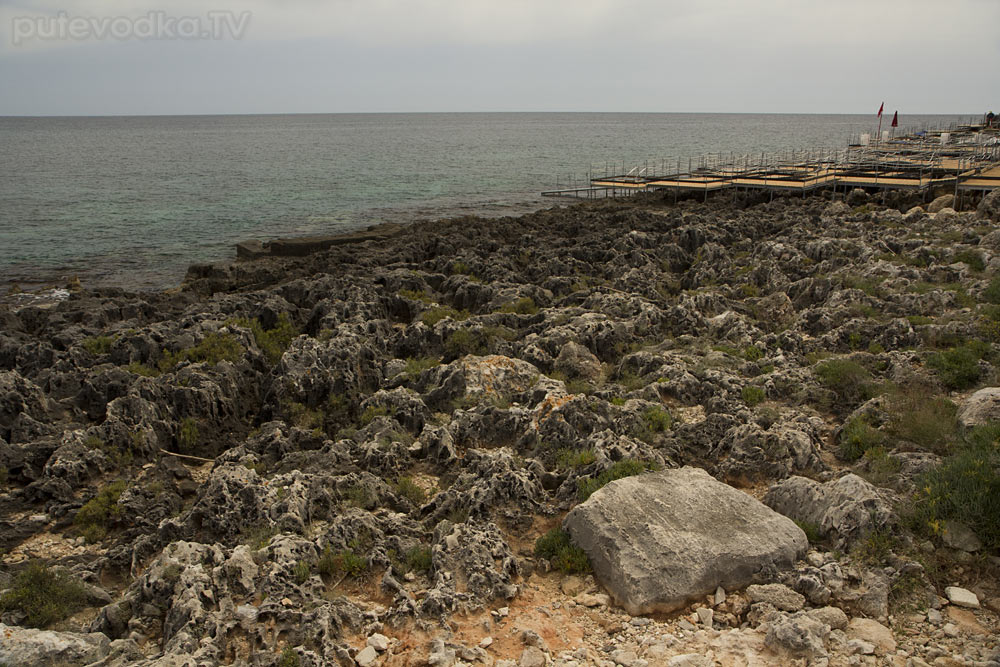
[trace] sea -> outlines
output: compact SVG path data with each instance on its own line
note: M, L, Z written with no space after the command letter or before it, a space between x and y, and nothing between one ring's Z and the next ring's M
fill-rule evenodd
M77 277L84 286L160 290L178 286L189 264L235 258L234 244L244 240L341 233L385 222L411 222L468 215L491 217L518 214L566 202L539 196L542 191L584 184L588 175L681 163L709 153L737 154L845 147L852 136L876 130L876 115L719 114L715 113L410 113L368 114L91 117L0 117L0 291L56 288ZM969 115L900 116L902 126L936 128L973 120Z

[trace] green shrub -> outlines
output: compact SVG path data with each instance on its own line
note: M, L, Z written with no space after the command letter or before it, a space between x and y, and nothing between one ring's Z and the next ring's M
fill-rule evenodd
M406 552L406 564L409 570L413 571L426 572L430 571L432 567L432 551L430 547L422 546L417 546L410 549Z
M307 430L317 429L322 427L324 422L324 413L319 409L311 409L304 404L299 402L292 401L287 403L283 406L287 412L289 423L294 426Z
M0 466L0 487L4 486L7 482L9 477L9 472L7 468L3 466Z
M985 262L982 252L975 250L963 250L954 255L954 261L964 263L970 267L974 272L982 272L985 268Z
M256 343L263 351L270 364L274 365L278 362L291 343L301 332L292 324L286 313L281 313L278 317L275 327L261 331L259 321L253 331Z
M881 282L879 279L870 277L863 277L855 275L846 275L841 277L842 286L846 289L858 289L870 296L876 297L880 295L881 289Z
M966 435L958 445L955 453L948 457L938 466L926 472L915 481L916 492L910 505L912 524L921 532L940 535L944 521L949 519L959 521L970 527L982 541L986 548L991 551L1000 548L1000 426L994 424L976 428Z
M462 328L455 331L449 336L445 343L445 350L448 355L452 357L459 357L470 354L481 354L486 350L487 340L481 332L466 328Z
M288 646L282 651L278 663L278 667L301 667L301 662L299 657L292 647Z
M405 372L410 378L415 379L424 371L438 366L441 362L440 357L430 356L425 356L419 358L409 357L406 361Z
M743 349L743 357L748 361L752 362L760 360L764 357L764 351L755 345L749 345Z
M454 261L450 266L450 270L451 274L456 275L472 275L472 271L469 265L462 261Z
M569 534L557 527L551 530L536 541L534 551L536 557L548 559L554 568L566 573L588 573L591 569L589 561L585 552L571 543Z
M201 342L190 348L174 352L165 351L159 363L159 369L164 372L169 371L182 362L217 364L223 361L228 361L234 363L240 360L244 352L243 348L232 334L222 334L214 332L204 337Z
M183 454L185 452L189 453L195 450L200 440L199 430L197 421L193 417L188 417L182 420L178 434L177 441Z
M437 323L446 318L450 318L457 321L463 321L467 319L471 316L467 310L459 311L449 306L437 306L428 309L421 313L420 320L429 327L434 327Z
M576 449L562 448L557 454L557 464L562 468L575 468L585 466L592 463L596 460L596 456L591 449Z
M426 501L426 492L409 477L400 477L395 486L395 492L409 501L416 507L420 507Z
M842 403L846 405L854 405L860 402L871 398L874 393L871 373L861 365L848 359L831 359L817 364L814 368L814 372L822 385L835 393Z
M664 432L670 429L672 425L672 418L669 412L661 407L652 406L643 411L642 416L644 434L652 434Z
M377 418L384 416L390 416L391 412L390 408L387 406L382 406L368 405L362 413L360 419L361 426L367 426Z
M505 304L500 308L499 312L506 313L510 313L526 315L533 315L537 313L539 309L531 297L522 297L513 302Z
M252 550L256 551L265 548L279 531L277 526L266 521L261 521L245 528L241 533L241 542L249 546Z
M766 393L764 389L758 386L752 385L747 385L742 388L741 394L743 401L750 407L754 407L764 401L766 397Z
M927 365L936 371L941 381L947 388L959 390L969 388L977 384L981 376L979 361L989 353L989 345L981 341L971 341L964 344L931 355L927 361Z
M116 339L110 336L102 335L83 339L82 344L85 350L92 355L97 356L101 356L109 353L112 346Z
M880 446L885 440L884 434L872 426L864 416L856 417L846 424L840 435L840 440L838 452L838 457L845 461L855 461L862 457L869 449Z
M145 377L157 377L162 373L157 369L138 362L131 362L126 368L127 371L133 374Z
M581 501L585 501L595 492L612 481L636 475L649 471L657 470L658 466L652 462L629 459L625 459L617 462L594 478L586 478L578 480L578 495Z
M926 387L913 385L891 393L887 407L890 414L890 428L893 435L900 439L914 444L923 449L941 454L946 453L955 439L957 428L957 405L945 397L933 395Z
M896 542L894 537L887 527L876 527L855 544L852 550L852 556L870 565L884 565Z
M51 569L41 562L33 560L15 576L9 588L0 595L0 612L20 612L25 614L24 625L35 628L43 628L55 622L65 619L86 605L87 596L85 588L82 583L67 574Z
M882 486L893 480L903 465L897 457L891 455L884 446L876 445L865 450L863 455L866 473L865 477L874 484Z
M349 549L334 551L328 543L324 548L316 567L320 573L331 577L340 575L355 578L360 576L368 569L367 561Z
M982 300L990 304L1000 305L1000 275L998 275L993 277L988 285L984 290L982 294Z
M429 305L430 304L434 303L434 299L427 294L426 290L421 290L419 291L406 289L402 289L397 294L401 297L411 300L418 301Z
M90 543L96 542L105 537L110 527L121 515L122 510L118 503L119 498L127 487L125 480L117 480L101 488L95 497L82 506L77 512L74 518L74 523L83 537Z
M819 525L813 522L794 520L794 522L805 534L809 543L814 544L819 543L822 539Z
M348 488L345 493L345 500L349 504L362 509L369 509L374 505L375 499L367 487L355 485Z

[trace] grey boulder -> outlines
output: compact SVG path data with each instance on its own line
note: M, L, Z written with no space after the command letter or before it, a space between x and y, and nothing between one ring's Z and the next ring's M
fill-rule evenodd
M808 547L806 535L792 522L750 496L711 477L702 469L686 467L617 480L599 490L569 513L563 523L574 543L587 553L596 574L618 603L632 615L673 611L698 598L715 591L719 585L730 591L769 577L792 564Z
M0 664L10 665L86 664L102 660L110 653L110 639L102 633L78 633L47 631L0 624Z
M962 403L957 415L960 424L966 428L978 426L1000 419L1000 387L987 387L977 391Z
M837 548L845 547L894 521L891 505L880 496L876 487L854 474L847 474L835 480L822 484L810 479L796 476L790 477L772 486L764 497L764 504L794 520L815 525L822 536L831 539Z

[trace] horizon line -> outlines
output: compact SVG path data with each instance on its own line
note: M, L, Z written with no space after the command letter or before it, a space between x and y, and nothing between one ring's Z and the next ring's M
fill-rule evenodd
M539 111L535 110L503 111L448 111L438 110L436 111L301 111L279 112L226 112L204 113L191 112L175 113L103 113L81 114L48 113L42 114L0 114L0 118L103 118L172 117L220 117L243 116L303 116L326 115L430 115L457 114L476 115L499 114L593 114L620 115L672 115L688 114L711 115L787 115L792 116L815 115L844 116L869 116L877 117L877 112L862 113L858 112L776 111L589 111ZM903 116L967 116L972 117L983 116L986 112L976 114L952 112L944 113L908 112Z

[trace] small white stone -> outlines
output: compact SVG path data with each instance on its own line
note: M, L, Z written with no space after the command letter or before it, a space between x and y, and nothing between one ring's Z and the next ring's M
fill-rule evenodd
M707 627L711 628L712 626L714 613L712 609L701 607L696 610L696 614L700 622Z
M485 649L492 645L494 639L490 636L486 636L480 640L479 645L480 647Z
M497 616L500 618L506 618L509 614L509 607L501 607L496 610Z
M377 651L371 646L367 646L360 651L355 655L355 660L360 667L369 667L374 664L378 657Z
M714 605L717 606L723 604L726 600L726 592L722 586L718 586L715 592L714 599Z
M389 647L389 638L379 633L376 633L367 638L367 645L379 652L385 652Z
M959 628L955 624L951 623L946 623L942 629L945 635L953 638L959 636Z
M955 586L945 587L945 593L949 602L958 606L973 608L979 608L980 606L977 596L972 592L966 589Z

